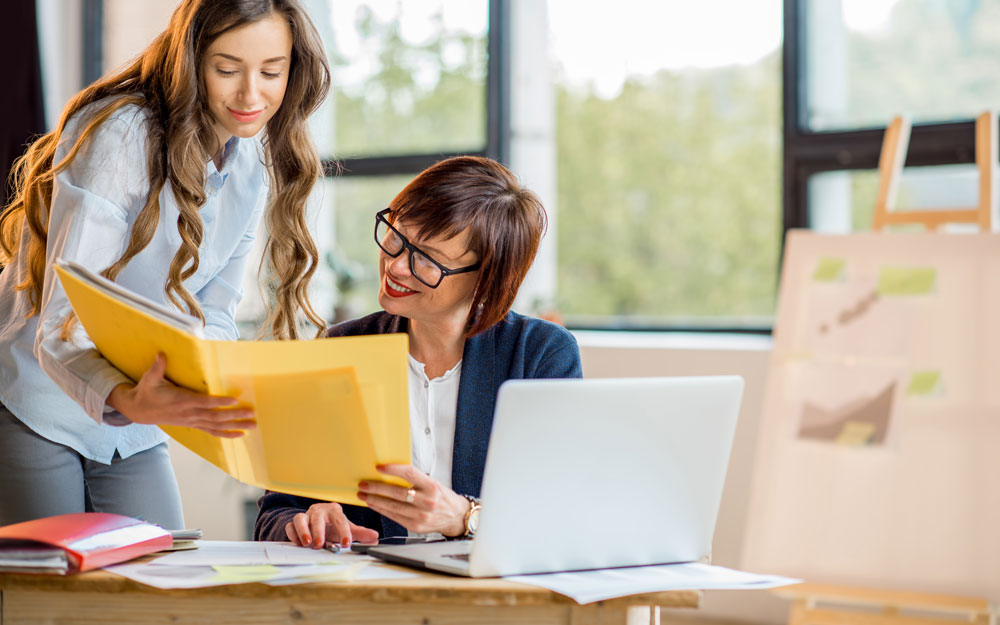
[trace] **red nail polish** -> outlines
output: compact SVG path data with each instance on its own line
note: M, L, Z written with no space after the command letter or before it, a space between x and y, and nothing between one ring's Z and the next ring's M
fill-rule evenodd
M369 486L368 482L366 481L360 481L358 487L363 490L368 488Z

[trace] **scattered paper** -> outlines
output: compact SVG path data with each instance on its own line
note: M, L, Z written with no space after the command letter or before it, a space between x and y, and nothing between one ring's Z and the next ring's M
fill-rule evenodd
M548 574L508 576L504 579L543 587L567 596L582 604L636 594L676 590L729 589L764 589L800 583L801 580L771 575L760 575L702 563L674 564L620 568Z
M106 567L105 570L122 576L142 584L162 589L182 589L224 585L234 583L220 578L219 574L210 566L158 566L151 563L129 563Z
M283 542L214 541L199 540L197 550L169 553L149 562L124 564L109 567L105 569L146 585L164 589L193 588L257 582L280 585L319 582L350 581L357 578L370 579L397 579L414 575L376 566L372 572L365 573L367 565L378 561L371 556L349 551L335 552L300 547Z
M406 579L418 577L417 574L365 561L348 564L337 568L326 565L316 565L309 567L295 567L299 569L294 576L284 576L263 582L273 586L320 582L361 581Z
M328 550L299 547L287 542L216 541L206 540L197 540L198 549L171 553L161 557L153 562L159 565L196 566L252 566L275 565L307 565L339 562L346 554L334 553Z
M269 565L244 565L190 566L158 565L154 562L116 565L104 569L143 584L163 589L185 589L257 582L273 585L283 585L322 582L344 582L353 580L370 563L366 560L354 559L350 562L308 565L277 566ZM396 578L390 574L381 577L377 574L366 579Z
M256 565L252 566L212 566L218 575L214 579L226 581L228 583L242 583L263 581L274 578L280 574L280 569L272 565Z

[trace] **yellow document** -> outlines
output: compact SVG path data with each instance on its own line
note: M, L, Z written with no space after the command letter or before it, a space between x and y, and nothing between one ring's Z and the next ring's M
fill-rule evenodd
M240 404L253 408L258 427L238 439L222 439L195 429L177 426L162 427L176 441L240 481L263 488L320 499L363 505L356 495L359 480L401 481L377 473L376 464L411 463L408 408L407 339L405 334L379 335L285 341L220 341L203 339L200 321L138 296L74 263L59 261L55 267L76 315L103 357L133 380L138 380L161 352L167 356L167 377L174 383L196 391L240 398Z

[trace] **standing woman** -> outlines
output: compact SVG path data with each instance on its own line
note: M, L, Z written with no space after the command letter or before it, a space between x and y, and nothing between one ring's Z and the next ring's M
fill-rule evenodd
M0 525L56 514L94 510L138 516L169 528L183 527L179 494L166 447L166 435L153 424L184 425L229 438L254 425L251 411L231 408L233 399L195 394L164 379L165 361L161 355L136 385L100 356L75 317L52 267L58 257L74 261L139 294L201 318L209 338L235 340L238 334L233 313L242 295L241 284L260 218L264 218L269 233L263 264L274 292L267 328L276 338L296 338L299 311L321 328L323 324L307 301L306 290L317 264L317 252L305 222L306 199L322 169L305 121L327 94L330 77L320 37L297 0L184 0L172 15L168 28L128 67L87 87L68 104L55 130L37 140L15 166L16 197L0 218L0 349Z

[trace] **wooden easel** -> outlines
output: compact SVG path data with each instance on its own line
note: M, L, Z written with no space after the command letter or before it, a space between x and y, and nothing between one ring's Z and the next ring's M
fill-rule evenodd
M997 609L983 598L806 583L774 589L774 594L793 601L787 625L997 625ZM949 209L894 211L899 181L908 146L911 124L906 116L896 116L887 129L883 141L879 164L880 180L873 221L873 231L881 231L888 225L919 223L931 231L947 223L975 223L983 233L991 230L996 212L995 190L998 152L997 117L988 111L976 119L976 160L979 177L979 201L977 207Z
M790 625L996 625L997 615L986 599L945 595L848 587L804 583L780 588L771 591L780 596L793 601L788 622Z
M909 118L905 116L896 116L887 128L883 141L879 163L879 186L872 226L874 231L882 231L886 225L921 223L930 231L948 223L975 223L983 233L991 231L997 208L994 196L998 155L997 118L992 112L984 112L976 119L975 132L976 163L979 175L979 199L977 207L945 208L933 210L894 211L899 182L908 147L911 125Z

